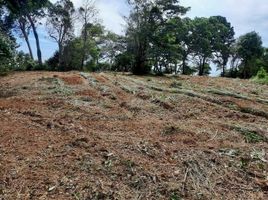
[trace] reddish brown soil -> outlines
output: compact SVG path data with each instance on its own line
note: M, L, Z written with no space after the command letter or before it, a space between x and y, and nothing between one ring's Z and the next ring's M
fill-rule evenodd
M81 74L77 72L62 73L42 72L29 72L25 73L16 73L0 78L0 200L28 199L158 199L268 199L268 86L254 84L249 81L219 78L197 77L139 77L127 75L103 73L99 74Z
M79 85L84 83L84 81L81 76L77 75L72 75L74 76L62 76L60 77L66 84L71 85Z

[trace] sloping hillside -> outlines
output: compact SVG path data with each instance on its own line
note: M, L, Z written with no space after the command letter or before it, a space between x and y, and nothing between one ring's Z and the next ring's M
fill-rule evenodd
M16 73L0 79L0 199L63 199L173 199L268 199L268 86L258 85L246 80L200 77L139 77L128 75L108 73L93 74L76 72L64 73L40 72L30 72L26 73Z

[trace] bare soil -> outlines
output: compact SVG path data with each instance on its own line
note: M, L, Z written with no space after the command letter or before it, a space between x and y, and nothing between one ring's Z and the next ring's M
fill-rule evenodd
M75 199L79 200L90 199L175 199L268 199L268 86L256 84L246 80L217 78L180 76L158 77L140 77L115 73L88 73L70 72L66 73L46 72L22 72L0 78L0 200L25 199L53 199L62 200Z

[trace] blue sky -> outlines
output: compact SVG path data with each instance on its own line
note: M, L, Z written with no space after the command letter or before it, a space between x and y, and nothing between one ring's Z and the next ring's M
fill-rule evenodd
M191 6L191 11L186 15L192 18L197 17L207 17L215 15L221 15L226 17L231 22L235 29L236 35L237 37L242 34L252 31L256 31L262 36L263 40L265 46L268 46L268 4L267 0L220 0L222 1L214 0L181 0L181 4L185 6ZM96 4L99 10L99 16L102 20L103 25L108 29L115 32L119 34L123 33L124 25L123 27L124 21L122 17L128 15L128 8L126 4L126 0L96 0ZM45 59L49 58L54 53L57 48L57 46L54 42L50 40L46 33L46 28L42 25L38 27L43 57ZM18 41L21 46L19 49L27 52L27 47L22 39L18 39ZM35 45L35 40L31 34L30 40L33 48L34 53L36 54ZM78 7L83 4L83 0L73 0L75 6ZM55 3L55 0L51 1Z

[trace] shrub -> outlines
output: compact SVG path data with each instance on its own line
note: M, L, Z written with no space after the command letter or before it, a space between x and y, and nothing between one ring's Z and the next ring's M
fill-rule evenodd
M49 70L54 71L60 70L59 69L59 53L60 52L56 51L53 56L49 58L46 62L46 66L47 65Z
M131 71L131 70L133 63L133 56L130 54L126 52L122 53L116 56L115 61L115 63L113 67L112 66L112 71L118 71L127 72Z
M263 67L258 71L257 76L257 78L260 79L264 79L268 77L267 73Z
M109 71L111 69L111 65L109 63L103 62L105 63L99 63L98 65L98 69L96 70L101 71Z
M253 78L253 82L254 81L261 84L268 84L268 75L264 68L263 67L258 71L257 75Z
M0 75L6 75L8 71L9 71L14 63L14 59L13 61L15 51L15 47L14 42L10 40L7 36L0 32Z
M18 71L33 70L34 70L37 65L37 62L32 59L31 58L29 54L25 54L24 52L20 51L20 53L19 51L15 57L16 65L14 66L14 70Z

